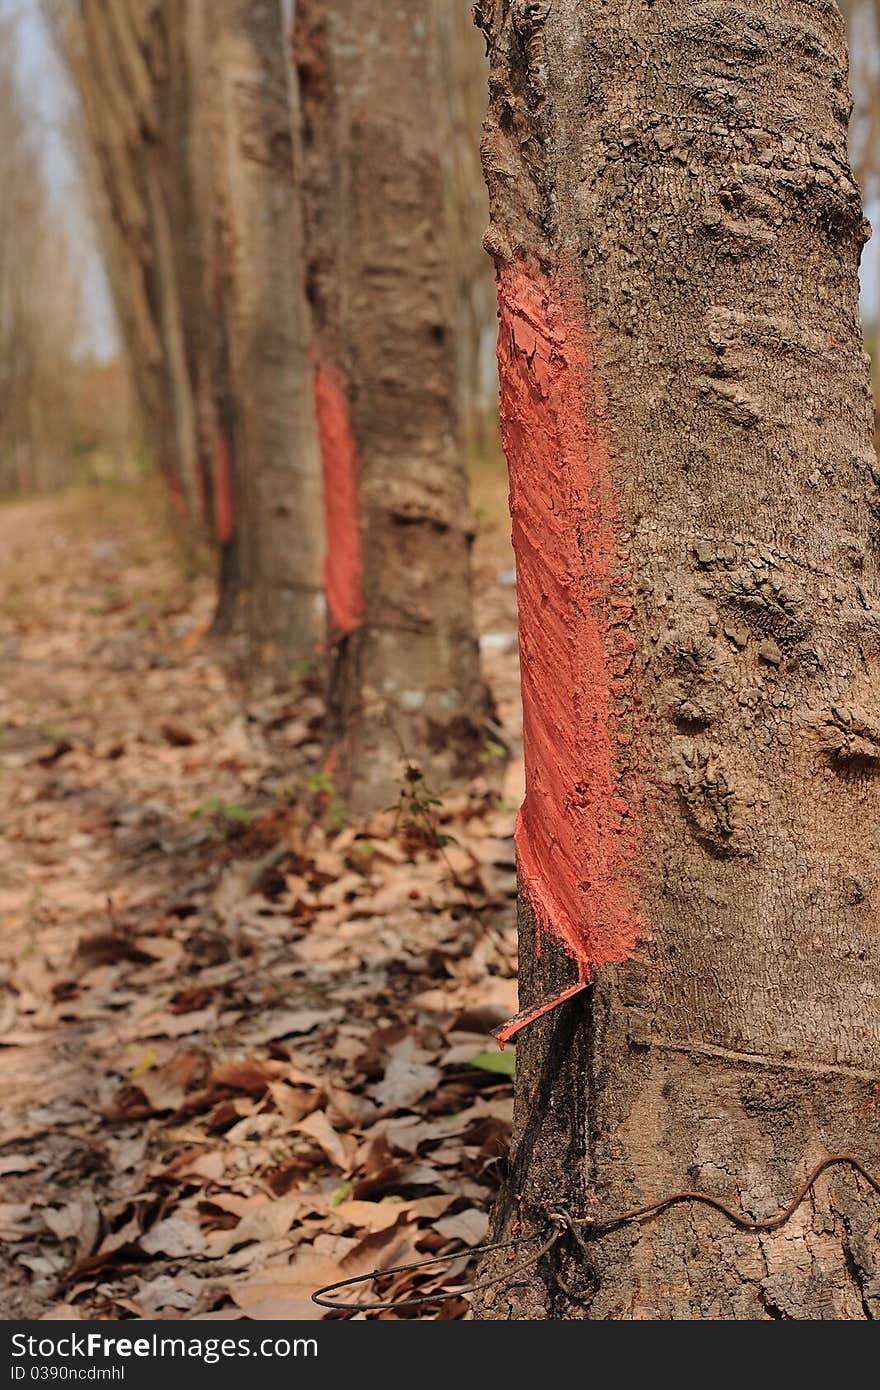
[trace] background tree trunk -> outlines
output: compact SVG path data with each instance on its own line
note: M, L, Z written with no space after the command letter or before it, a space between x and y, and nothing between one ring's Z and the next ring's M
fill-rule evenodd
M102 221L115 300L157 459L180 499L191 531L204 517L219 552L218 632L242 631L251 660L283 671L312 659L323 634L321 474L308 350L300 207L294 183L290 89L281 0L114 0L107 4L80 0L78 11L46 2L77 87L104 197Z
M69 227L62 225L40 157L29 106L19 86L20 53L13 20L0 16L0 494L58 487L71 480L81 439L76 428L81 423L80 398L88 384L88 365L81 362L81 259L73 247Z
M432 12L435 29L440 95L447 109L448 136L438 143L446 189L447 222L455 284L456 316L455 337L461 398L460 407L465 443L472 450L485 447L489 439L497 447L497 382L492 351L496 312L495 286L491 263L481 248L488 215L488 203L480 159L480 133L486 106L487 72L485 46L473 22L471 0L433 0Z
M235 500L238 601L253 655L264 665L286 669L293 663L311 662L326 630L322 585L323 525L320 458L314 408L304 284L301 214L295 182L300 172L294 154L290 87L280 0L211 0L207 13L211 51L211 90L206 96L213 109L215 186L219 236L217 285L223 342L215 345L215 355L228 372L228 385L221 386L219 450L230 458Z
M876 195L878 171L880 167L880 74L877 62L878 43L880 39L880 0L839 0L841 10L847 22L851 55L850 72L850 86L854 96L854 107L850 123L850 154L853 170L862 190L863 199L868 202Z
M179 201L175 166L166 153L169 136L176 138L182 116L169 104L182 91L169 72L169 44L177 40L168 22L170 12L160 12L153 0L113 0L109 4L80 0L78 9L49 5L54 27L78 91L84 119L104 195L103 227L110 279L121 327L131 356L139 398L156 459L188 519L188 535L197 534L203 512L195 405L187 366L186 325L178 274L174 210Z
M166 38L164 46L166 59L157 83L155 103L161 127L161 141L174 261L174 278L179 298L183 348L197 450L199 491L206 532L222 551L225 541L224 499L216 474L215 453L217 429L211 377L210 343L216 312L211 293L214 212L207 94L210 80L205 0L161 0L161 19Z
M439 148L444 136L444 104L437 96L430 0L403 6L374 5L370 0L300 0L296 8L296 53L303 107L309 293L314 315L318 414L324 464L328 539L327 586L335 664L333 693L336 784L354 806L383 805L396 800L407 761L417 761L437 789L478 768L487 706L472 625L469 562L471 533L458 406L452 279Z
M479 1L476 9L491 52L491 104L484 145L499 289L501 398L518 563L527 783L518 832L523 1005L547 1002L589 970L595 983L520 1033L514 1149L498 1229L541 1227L551 1205L604 1217L687 1187L714 1193L758 1219L778 1213L819 1158L846 1149L876 1168L880 965L880 665L877 519L879 499L868 370L857 313L857 265L865 230L848 162L845 34L838 6L825 0L768 0L762 4ZM562 1242L534 1271L484 1296L485 1317L866 1319L880 1314L879 1198L849 1171L835 1169L777 1233L754 1235L691 1203L577 1246Z

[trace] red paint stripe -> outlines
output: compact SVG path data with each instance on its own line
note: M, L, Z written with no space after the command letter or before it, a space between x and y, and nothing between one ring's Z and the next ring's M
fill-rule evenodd
M335 371L326 364L318 363L315 368L314 391L323 470L326 549L324 565L324 581L332 629L344 636L362 625L364 612L359 497L360 460L351 426L346 396Z
M514 1018L492 1030L492 1034L499 1043L499 1047L503 1051L506 1043L522 1029L536 1021L569 999L586 989L590 981L583 975L576 983L568 987L552 998L520 1011Z
M215 536L219 545L227 545L231 541L234 531L234 508L231 463L227 442L222 433L217 433L215 440L215 445L212 463L212 486Z
M586 971L630 956L642 929L634 901L633 872L640 848L633 815L634 776L628 765L633 696L631 671L635 642L630 628L632 607L620 566L617 510L604 417L604 395L584 328L571 307L577 294L564 295L560 284L522 266L507 267L499 278L499 362L503 440L510 470L513 537L517 566L526 779L526 793L515 833L521 881L541 927L555 933Z

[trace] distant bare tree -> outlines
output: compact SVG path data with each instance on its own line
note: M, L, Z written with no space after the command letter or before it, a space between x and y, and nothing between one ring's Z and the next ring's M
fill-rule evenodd
M251 661L285 668L311 658L322 631L320 467L310 381L297 202L294 189L290 102L281 0L76 0L44 0L80 97L109 275L155 453L192 530L206 529L221 553L217 630L243 632Z
M156 20L156 7L151 0L80 0L74 4L45 0L45 9L78 93L92 161L92 182L109 280L155 457L192 525L201 514L196 415L186 359L167 174L162 155L162 113L158 103L160 77L167 67L167 34Z
M72 404L71 377L80 320L78 278L71 247L52 209L33 128L15 79L16 47L14 27L8 22L0 26L0 491L35 490L58 485L69 477L72 440L69 426Z
M854 105L850 128L851 158L864 198L869 201L877 196L880 177L880 0L840 0L840 7L847 22L849 33L849 55L850 83Z
M471 0L433 0L433 18L436 34L434 53L442 99L448 105L449 137L439 145L446 189L446 198L457 313L456 333L463 433L469 446L484 443L488 422L497 418L497 377L494 349L497 312L492 262L482 247L482 237L488 223L489 210L480 157L481 126L485 112L488 69L484 42L473 21Z

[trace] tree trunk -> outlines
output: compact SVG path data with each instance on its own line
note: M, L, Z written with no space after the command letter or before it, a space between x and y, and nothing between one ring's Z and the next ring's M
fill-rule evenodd
M334 777L339 790L355 808L395 802L409 762L417 763L437 791L478 768L487 706L472 625L469 561L471 530L459 422L452 282L439 151L444 106L436 91L430 0L381 6L367 0L297 0L295 49L303 107L309 293L314 314L317 404L324 466L328 540L327 588L333 649Z
M197 444L199 499L206 532L222 549L215 482L216 415L210 371L210 339L214 312L211 294L211 274L213 254L213 199L207 93L210 81L205 0L161 0L166 59L155 99L162 124L165 174L174 257L174 277L178 287L185 364L194 417L193 428Z
M321 474L308 351L300 208L294 184L291 109L281 0L79 0L78 11L45 0L79 92L107 209L102 222L114 295L158 460L182 503L190 534L203 520L220 553L216 631L244 633L250 660L285 673L312 660L323 634Z
M435 27L438 79L448 124L448 137L438 143L444 175L448 233L455 276L456 314L455 332L461 412L465 441L469 449L476 450L497 439L497 381L490 347L495 326L495 291L491 263L480 245L489 212L480 159L480 131L486 104L486 60L483 42L473 23L471 0L432 0L433 22Z
M521 897L522 1004L533 1016L588 978L592 983L520 1031L512 1168L496 1218L499 1234L544 1229L550 1207L603 1219L682 1189L702 1189L759 1220L779 1213L823 1155L846 1150L878 1169L880 933L880 609L877 518L880 507L868 367L858 321L857 266L866 228L848 162L845 33L838 7L828 0L692 1L478 0L477 13L491 52L490 107L484 146L500 304L499 368L519 583L527 791L517 833ZM482 1316L608 1319L872 1318L880 1315L879 1198L852 1170L833 1168L776 1232L750 1233L693 1201L577 1242L567 1235L533 1269L483 1295Z
M323 526L320 460L309 357L300 206L294 183L299 174L294 141L281 0L212 0L207 10L212 57L212 90L208 97L215 111L215 183L219 221L219 295L223 342L216 355L225 360L229 378L220 409L219 459L228 458L233 483L236 555L225 568L228 576L237 565L238 620L248 636L251 655L259 664L284 671L313 661L326 627L322 582Z
M102 192L99 218L117 312L132 363L140 404L156 459L180 507L190 540L199 533L203 509L196 413L187 363L186 322L178 270L179 243L174 211L180 194L175 182L178 168L168 156L168 137L177 134L180 116L169 103L178 90L169 78L169 18L153 0L81 0L77 9L45 0L78 93Z

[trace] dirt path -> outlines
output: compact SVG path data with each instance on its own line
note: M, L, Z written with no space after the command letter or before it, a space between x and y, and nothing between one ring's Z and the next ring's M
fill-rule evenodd
M3 843L0 849L0 1316L312 1317L308 1294L318 1283L479 1241L509 1122L509 1081L486 1042L486 1026L514 1010L512 830L517 774L509 773L503 800L488 779L438 811L417 801L357 825L344 824L328 787L311 775L321 738L315 697L241 699L206 637L212 586L202 577L183 582L149 488L0 507L0 728L2 732ZM477 551L486 665L515 748L516 666L511 646L513 591L494 582L506 558L504 527L495 516ZM467 1303L447 1302L441 1316L462 1316Z

